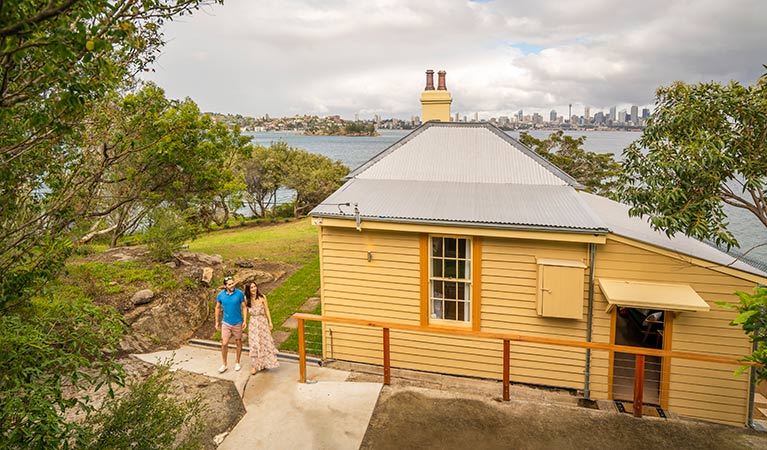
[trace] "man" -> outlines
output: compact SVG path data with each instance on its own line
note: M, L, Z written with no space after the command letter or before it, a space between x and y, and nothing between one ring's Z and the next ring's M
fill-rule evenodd
M245 327L245 320L247 317L247 308L243 292L235 287L233 277L229 276L224 278L225 289L218 294L215 312L215 324L217 332L221 328L222 345L221 350L223 364L218 370L219 374L227 371L227 356L229 340L234 337L236 345L236 358L235 371L241 370L240 361L242 350L242 334Z

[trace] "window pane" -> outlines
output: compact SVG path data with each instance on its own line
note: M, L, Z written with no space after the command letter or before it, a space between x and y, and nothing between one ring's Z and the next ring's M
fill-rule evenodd
M444 260L445 264L444 273L444 277L447 278L456 278L456 260Z
M443 302L440 300L432 300L432 308L431 317L433 318L442 319L443 317Z
M432 272L433 270L432 276L435 277L442 277L443 275L443 260L440 258L434 258L432 261Z
M467 321L468 319L468 307L467 309L468 304L465 302L458 302L458 308L457 312L458 320L463 321Z
M466 290L467 284L465 283L457 283L457 299L462 300L468 300L467 296L466 295Z
M432 297L437 298L442 298L444 297L443 293L444 291L443 282L441 281L431 281L432 285Z
M462 260L458 260L457 265L458 263L458 273L457 278L465 279L467 278L466 273L466 262Z
M441 237L432 237L432 256L436 256L438 257L443 255L443 241Z
M449 282L445 282L445 288L444 297L447 299L456 299L457 290L456 287L456 283Z
M461 258L466 258L467 240L468 239L458 239L458 257Z
M457 305L455 301L445 301L444 304L445 311L444 312L444 319L455 320L457 319Z
M445 246L445 257L451 257L455 258L456 256L456 239L454 238L444 238Z

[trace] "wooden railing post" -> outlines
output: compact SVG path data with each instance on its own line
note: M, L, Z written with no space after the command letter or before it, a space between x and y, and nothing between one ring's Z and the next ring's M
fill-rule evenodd
M391 378L390 357L390 328L383 328L383 352L384 374L384 385L390 385Z
M504 339L503 342L503 401L509 401L510 399L510 342L508 339Z
M298 339L299 367L299 371L300 375L299 380L300 383L306 383L306 351L305 344L304 323L304 319L299 318L297 319Z
M645 355L636 354L634 385L634 392L633 413L634 417L642 418L643 398L643 392L645 373Z

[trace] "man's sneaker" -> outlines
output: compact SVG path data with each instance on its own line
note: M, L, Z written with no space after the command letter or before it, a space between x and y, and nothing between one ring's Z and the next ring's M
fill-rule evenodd
M227 370L227 366L226 365L222 365L218 370L219 373L222 373L226 371Z
M235 366L235 371L240 371L241 369L241 365L238 363L236 363Z

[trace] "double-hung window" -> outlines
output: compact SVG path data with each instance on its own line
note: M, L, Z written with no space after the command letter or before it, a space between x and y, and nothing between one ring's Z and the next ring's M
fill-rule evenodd
M429 312L431 320L439 320L470 323L471 319L471 278L472 242L471 238L459 237L437 236L432 235L430 239L429 290Z

